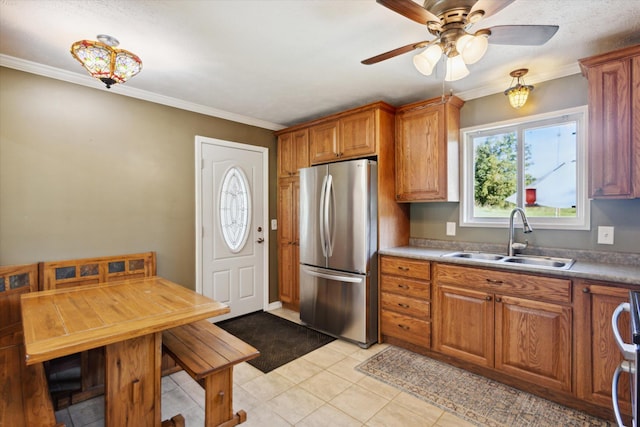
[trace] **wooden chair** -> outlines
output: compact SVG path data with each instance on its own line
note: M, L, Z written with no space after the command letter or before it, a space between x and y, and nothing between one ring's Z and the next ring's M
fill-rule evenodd
M50 397L43 365L39 364L27 366L25 361L20 304L20 295L37 290L38 282L38 273L37 264L14 266L0 266L0 426L23 427L40 427L65 426L56 422L53 407Z
M38 264L39 276L39 290L46 290L66 288L135 278L156 276L156 255L154 251L134 254L56 261L42 262ZM98 348L77 354L54 360L47 363L47 369L56 408L60 409L84 400L103 394L105 377L104 370L104 348ZM73 376L73 372L79 372L79 378Z

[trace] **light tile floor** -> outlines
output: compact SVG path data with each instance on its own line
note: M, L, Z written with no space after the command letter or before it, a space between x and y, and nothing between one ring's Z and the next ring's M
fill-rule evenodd
M383 349L386 345L375 345L366 350L344 341L336 340L267 374L261 372L247 363L238 364L234 369L234 387L233 400L234 412L242 408L247 414L247 421L242 425L246 427L277 427L281 426L320 427L332 426L403 427L466 427L472 424L410 395L356 371L354 367ZM204 391L185 371L162 378L162 419L168 419L180 412L185 418L187 427L204 426ZM97 398L71 406L55 413L59 422L64 422L67 427L104 426L104 398ZM298 314L285 309L279 309L271 312L295 322L299 322Z

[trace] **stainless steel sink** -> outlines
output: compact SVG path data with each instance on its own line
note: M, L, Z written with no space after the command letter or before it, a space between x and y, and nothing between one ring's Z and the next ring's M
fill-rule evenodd
M444 257L450 257L470 259L492 261L497 261L502 259L506 256L496 254L476 252L455 252L449 254L441 255Z
M573 264L576 261L572 259L560 258L545 257L531 256L515 256L513 257L507 257L500 261L504 262L513 263L531 266L544 267L558 269L569 269Z
M442 257L457 258L465 259L475 261L482 263L494 264L509 263L513 265L520 265L537 268L561 270L569 270L576 260L567 258L555 258L551 257L522 255L511 256L489 253L466 251L461 251L442 255Z

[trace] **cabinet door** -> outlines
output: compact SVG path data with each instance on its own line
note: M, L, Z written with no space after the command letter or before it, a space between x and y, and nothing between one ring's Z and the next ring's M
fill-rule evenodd
M631 59L622 59L608 62L592 68L588 71L589 89L589 150L590 172L590 195L595 198L612 198L631 197L631 167L632 163L631 148Z
M443 200L447 197L446 184L447 174L446 170L447 164L446 158L447 152L445 125L445 105L437 105L432 107L399 113L396 120L396 196L398 201L435 200Z
M299 246L298 215L299 182L297 178L281 180L278 189L278 263L279 297L282 302L286 304L290 304L288 308L296 308L299 303Z
M494 307L492 294L443 285L437 285L436 290L436 302L434 306L434 329L433 344L436 351L482 366L493 367L494 361Z
M278 178L285 178L298 175L298 169L309 166L308 149L308 130L304 129L297 131L283 134L278 137L278 153L277 157L278 173Z
M496 319L495 344L495 368L502 372L546 387L571 392L571 350L572 346L571 333L572 324L571 307L504 296L495 296Z
M340 118L340 132L339 157L344 158L348 158L363 157L376 154L375 125L375 111L365 111Z
M578 397L608 408L612 408L611 393L612 378L616 368L623 359L612 332L611 319L615 308L621 303L629 300L629 290L624 288L609 286L604 283L583 281L577 283L574 289L574 300L576 351L576 390ZM621 412L631 414L629 386L629 377L623 373L620 379L618 394ZM621 314L618 325L623 338L626 342L631 342L629 318L626 312Z
M338 142L339 138L339 131L338 120L333 120L316 125L309 128L310 156L310 160L311 164L326 163L326 162L335 161L339 154Z

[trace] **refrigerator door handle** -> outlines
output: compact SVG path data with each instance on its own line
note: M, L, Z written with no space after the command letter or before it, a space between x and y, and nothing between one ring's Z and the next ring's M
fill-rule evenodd
M325 178L325 185L323 188L323 192L322 196L321 203L323 209L322 220L322 229L324 241L323 246L323 253L325 257L330 257L332 250L332 245L330 231L330 208L331 204L330 197L331 193L330 190L332 187L332 177L329 173Z
M364 278L362 277L343 276L341 275L325 273L317 271L307 268L303 267L305 273L311 276L322 278L324 279L338 281L352 283L359 283L363 282Z
M319 225L320 230L320 241L323 255L326 259L327 255L327 247L325 225L325 213L326 193L327 177L325 174L323 181L321 189L320 200Z
M327 256L329 257L333 256L333 251L335 240L335 193L333 187L333 178L331 174L328 174L327 185L326 209L325 213L326 213L325 228L327 236Z

